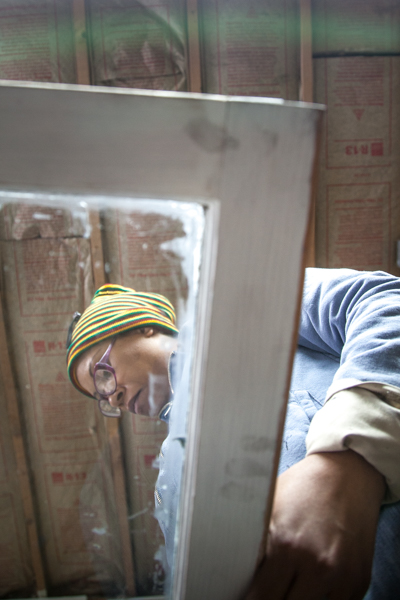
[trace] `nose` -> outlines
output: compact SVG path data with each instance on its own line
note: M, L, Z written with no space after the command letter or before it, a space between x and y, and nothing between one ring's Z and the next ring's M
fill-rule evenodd
M114 393L108 397L108 401L110 405L117 408L121 408L124 406L123 395L124 395L122 390L117 389Z

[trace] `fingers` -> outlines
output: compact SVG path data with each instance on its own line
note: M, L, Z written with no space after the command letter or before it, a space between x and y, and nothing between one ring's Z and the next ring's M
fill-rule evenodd
M246 600L363 600L369 585L369 569L358 570L352 563L331 564L328 560L314 557L305 552L292 548L287 545L272 549L271 537L268 544L271 555L263 560L256 573Z
M271 559L264 559L260 565L256 573L251 586L250 591L246 597L246 600L280 600L285 598L288 591L295 576L294 570L287 564L280 564Z
M270 561L264 561L260 566L255 576L250 590L245 600L362 600L369 585L359 587L357 591L351 589L348 584L348 578L343 578L339 576L334 580L329 576L324 580L320 573L302 571L295 574L288 569L284 572L281 568L277 569Z
M327 587L316 578L311 575L307 577L304 573L300 574L290 573L288 569L284 574L280 568L278 572L269 564L264 563L257 572L250 591L245 600L325 600L325 598L331 600L350 600L348 596L340 596L334 597L328 596Z

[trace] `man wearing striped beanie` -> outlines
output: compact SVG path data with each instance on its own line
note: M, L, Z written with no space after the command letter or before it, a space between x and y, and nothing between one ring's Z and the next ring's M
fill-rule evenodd
M76 313L68 335L67 346L67 366L69 378L75 387L85 395L96 399L102 413L107 416L120 416L122 411L126 410L141 415L165 417L172 393L171 376L171 360L176 350L178 330L176 326L176 316L172 305L163 295L140 292L114 284L107 284L98 289L87 309L80 315Z

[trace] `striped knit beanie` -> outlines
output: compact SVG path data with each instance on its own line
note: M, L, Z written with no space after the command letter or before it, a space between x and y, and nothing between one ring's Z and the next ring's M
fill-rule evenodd
M97 290L90 304L82 314L73 330L70 343L67 349L67 371L72 384L81 392L87 396L92 397L85 389L81 387L76 377L75 369L77 360L87 349L104 340L123 332L149 326L155 326L169 334L174 334L178 333L174 308L167 298L158 294L138 292L132 289L108 283Z

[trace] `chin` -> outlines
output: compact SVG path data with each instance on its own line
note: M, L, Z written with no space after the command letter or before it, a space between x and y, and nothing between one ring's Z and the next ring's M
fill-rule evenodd
M168 380L165 376L155 376L153 375L150 380L148 400L148 413L147 413L149 417L157 417L163 407L169 402L170 398L170 391L169 387Z

